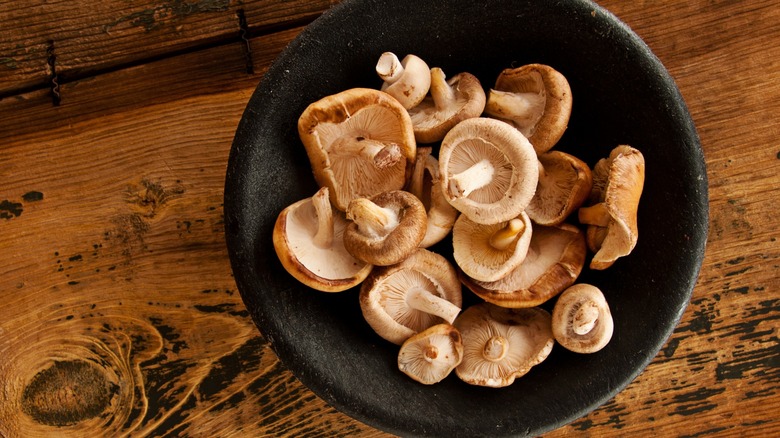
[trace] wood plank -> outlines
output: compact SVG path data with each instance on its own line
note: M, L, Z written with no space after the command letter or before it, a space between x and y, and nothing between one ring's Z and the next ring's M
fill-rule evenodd
M70 125L76 122L155 104L180 100L184 96L189 97L214 93L215 88L220 91L229 91L251 89L256 85L273 60L303 28L299 27L251 39L251 48L254 74L247 74L243 43L236 42L218 46L202 51L185 54L166 60L135 66L111 73L63 84L60 89L60 106L53 107L49 90L40 90L0 100L0 112L5 116L0 119L0 138L14 137L20 139L29 136L36 137L42 131Z
M189 50L222 41L240 39L238 11L243 11L250 32L283 26L294 26L312 20L332 4L333 0L290 0L283 2L271 0L174 0L170 1L116 0L97 2L77 2L66 0L28 0L22 8L17 2L0 2L0 96L13 94L17 90L34 87L48 88L50 79L55 71L60 83L104 70Z

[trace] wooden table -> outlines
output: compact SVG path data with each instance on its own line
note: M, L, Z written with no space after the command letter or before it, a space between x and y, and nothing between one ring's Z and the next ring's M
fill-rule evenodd
M223 181L232 137L247 100L274 57L305 26L334 1L210 0L110 0L106 1L27 0L0 2L0 339L0 437L128 435L207 436L386 436L332 409L302 385L280 363L245 311L232 277L224 241L222 206ZM780 317L780 215L777 210L780 177L780 4L776 0L712 1L698 0L600 1L641 35L674 76L695 120L707 160L711 208L709 241L700 277L682 321L653 362L630 386L601 408L548 436L582 435L603 436L780 436L780 351L777 328Z

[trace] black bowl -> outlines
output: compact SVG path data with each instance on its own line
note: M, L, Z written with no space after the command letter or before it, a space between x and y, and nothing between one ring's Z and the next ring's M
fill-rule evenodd
M249 102L236 133L228 164L224 206L228 249L237 285L244 301L258 327L283 362L303 383L335 408L374 427L400 435L490 436L539 434L577 419L610 399L636 377L655 356L677 324L691 296L703 256L708 224L707 178L699 140L685 104L671 76L638 36L609 12L589 1L473 0L430 1L412 0L345 0L309 25L274 62ZM415 53L450 76L464 70L475 74L488 89L503 68L539 62L553 66L570 80L574 102L570 125L556 149L573 153L592 165L618 144L630 144L643 152L646 160L646 183L639 210L640 239L633 253L603 272L584 270L579 281L595 284L604 291L614 316L616 333L608 346L596 355L577 355L556 346L547 360L507 388L491 389L466 385L454 375L431 387L418 384L397 371L397 347L379 338L362 319L355 289L336 294L320 293L302 286L284 271L272 248L272 229L278 213L287 205L312 195L317 188L296 129L297 119L308 103L354 86L379 87L373 68L381 52ZM464 288L467 301L474 297Z

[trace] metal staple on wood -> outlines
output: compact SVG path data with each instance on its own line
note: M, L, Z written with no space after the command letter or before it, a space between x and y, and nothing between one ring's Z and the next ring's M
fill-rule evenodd
M47 61L50 71L49 83L52 97L52 102L54 106L59 106L61 102L61 96L59 78L56 69L56 58L54 41L49 41L47 49Z
M246 66L246 72L249 74L254 74L254 68L252 56L250 39L249 28L247 23L245 14L243 9L238 9L236 13L239 23L239 35L244 44L243 49Z

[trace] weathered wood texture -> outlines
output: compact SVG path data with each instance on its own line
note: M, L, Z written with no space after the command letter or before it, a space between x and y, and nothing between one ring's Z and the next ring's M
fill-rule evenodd
M243 42L227 35L236 32L236 9L243 6L249 27L259 28L264 21L297 23L318 8L307 3L246 2L175 17L173 12L151 14L158 26L123 20L114 27L111 43L94 30L140 11L219 3L115 1L116 14L101 6L78 6L83 2L31 2L29 10L0 5L0 42L26 45L20 52L0 56L0 90L20 90L47 76L45 56L33 61L35 46L44 50L51 33L71 36L56 39L69 71L82 72L60 86L61 104L53 107L49 88L38 87L0 99L0 393L0 437L120 435L215 436L387 436L333 410L300 384L280 363L253 325L239 297L229 268L222 227L222 184L232 136L247 100L271 61L300 27L250 39L255 73L247 74ZM700 134L708 166L711 205L710 236L700 278L681 323L653 363L630 386L598 410L548 435L620 436L646 434L665 436L780 436L780 352L777 329L780 312L780 217L776 212L780 181L780 123L776 116L780 109L780 10L776 1L711 2L602 0L603 4L636 30L670 70L687 101ZM57 25L53 10L79 11ZM151 45L155 59L145 63L144 44Z
M60 83L94 73L201 47L228 40L238 40L254 32L310 21L336 1L328 0L289 0L285 1L265 0L180 0L158 1L136 0L115 0L96 2L25 0L0 2L0 27L3 31L0 41L0 96L12 94L16 90L31 88L50 87L52 80ZM242 27L242 14L247 27Z

